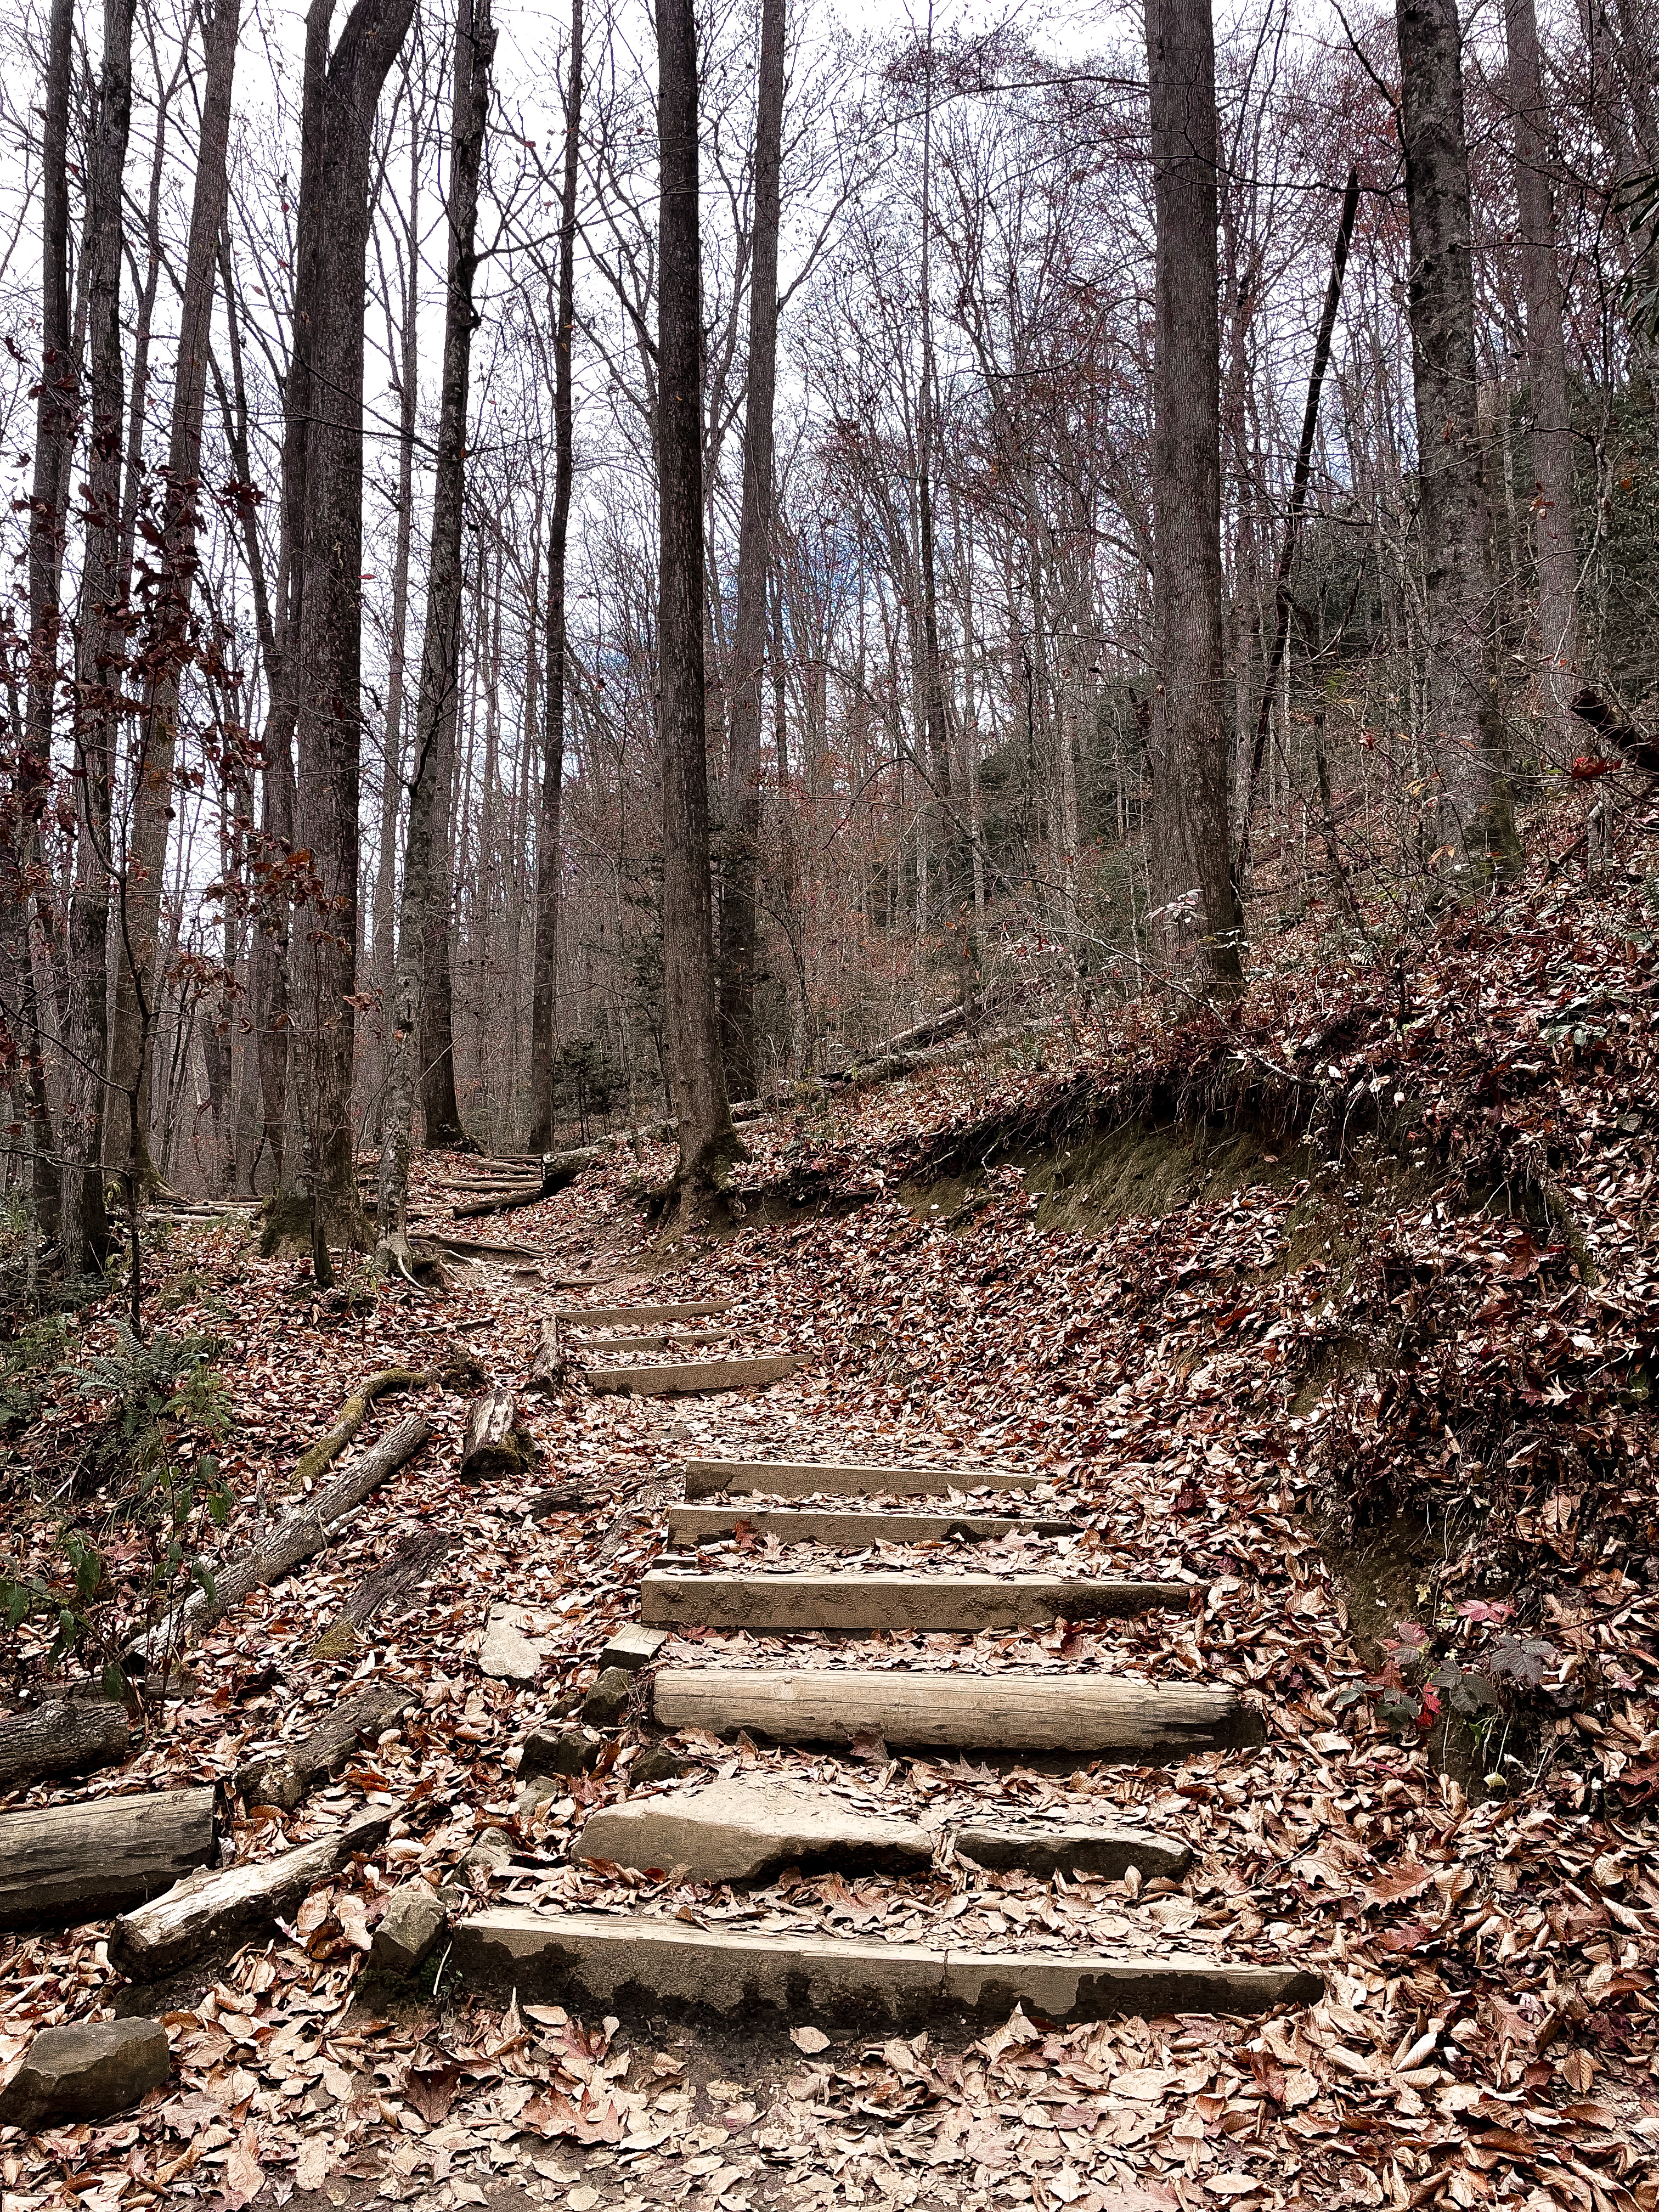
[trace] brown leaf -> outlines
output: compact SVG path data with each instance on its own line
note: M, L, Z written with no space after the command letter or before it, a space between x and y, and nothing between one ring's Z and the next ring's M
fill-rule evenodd
M431 2125L440 2124L447 2117L454 2102L463 2069L457 2061L428 2067L411 2067L405 2076L404 2093L422 2119Z

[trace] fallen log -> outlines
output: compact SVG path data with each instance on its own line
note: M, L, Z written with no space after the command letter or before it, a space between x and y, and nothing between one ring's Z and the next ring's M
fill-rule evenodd
M198 1589L160 1624L130 1646L129 1655L151 1660L204 1631L256 1589L271 1585L330 1542L333 1528L419 1449L431 1434L429 1424L422 1414L407 1414L377 1445L312 1497L301 1509L284 1520L267 1536L222 1567L213 1578L211 1589Z
M725 1359L587 1369L586 1377L590 1391L647 1396L695 1394L706 1391L760 1388L788 1376L805 1363L799 1355L779 1354Z
M559 1351L558 1326L556 1319L548 1319L542 1323L537 1352L526 1383L528 1390L552 1395L561 1386L566 1370Z
M396 1814L390 1807L366 1814L335 1833L264 1862L192 1875L154 1900L116 1921L106 1946L111 1964L136 1981L149 1981L248 1929L289 1912L312 1887L343 1869L355 1855L369 1853L383 1840Z
M359 1629L365 1626L391 1601L413 1588L455 1547L458 1538L447 1529L422 1529L404 1540L388 1561L365 1578L346 1603L340 1618Z
M151 1899L216 1856L216 1788L211 1784L186 1790L148 1792L109 1799L30 1808L0 1816L0 1929L79 1926Z
M488 1391L475 1400L467 1414L459 1469L461 1480L468 1482L517 1476L526 1471L533 1457L533 1449L519 1423L516 1402L511 1391L498 1389Z
M32 1710L0 1718L0 1795L49 1777L77 1773L125 1759L133 1748L132 1733L124 1709L117 1703L77 1699L56 1699Z
M403 1389L428 1386L435 1379L429 1372L398 1367L382 1370L372 1376L348 1397L332 1429L307 1449L295 1467L293 1480L297 1487L314 1480L333 1462L362 1429L373 1402L381 1395Z
M416 1700L416 1693L403 1685L379 1684L368 1686L332 1711L319 1728L297 1742L260 1753L240 1765L234 1774L234 1788L248 1805L266 1804L292 1811L319 1783L337 1774L349 1761L364 1735L392 1725Z

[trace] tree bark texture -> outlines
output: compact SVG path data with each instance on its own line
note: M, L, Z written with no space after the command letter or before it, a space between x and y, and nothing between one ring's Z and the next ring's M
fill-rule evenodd
M1573 449L1564 331L1565 294L1557 253L1557 235L1549 173L1551 136L1544 93L1534 0L1505 0L1509 99L1513 125L1522 287L1526 314L1526 355L1534 493L1531 506L1532 540L1537 574L1537 617L1541 684L1558 738L1571 743L1571 702L1578 687L1577 559L1573 483Z
M762 772L761 733L768 622L768 591L774 498L774 441L782 122L786 71L786 0L763 0L757 112L749 337L728 743L731 795L731 848L722 896L720 929L721 1036L728 1097L750 1097L757 1087L755 1001Z
M716 1010L705 732L704 552L702 526L702 351L698 137L698 69L693 0L658 0L659 199L657 462L659 479L658 726L662 795L664 1030L670 1102L678 1120L678 1179L684 1206L721 1184L737 1149L729 1115Z
M88 298L90 409L80 620L76 665L74 734L78 811L75 888L69 927L70 1018L62 1136L69 1166L63 1180L62 1231L67 1270L76 1275L101 1267L109 1244L100 1168L106 1049L111 799L125 660L127 580L120 562L125 374L120 309L123 182L131 118L132 0L106 0L98 108L87 162L87 209L83 253Z
M436 828L440 786L447 793L449 769L443 732L453 730L459 683L463 519L471 345L477 318L473 305L476 218L495 34L487 0L459 0L450 173L448 273L426 621L419 688L398 948L394 969L377 1207L377 1244L384 1258L406 1273L413 1271L405 1234L414 1114L423 1042L420 1020L433 916L447 918L447 879L438 874Z
M52 1805L0 1815L0 1929L76 1926L134 1907L170 1888L196 1869L210 1865L216 1852L216 1789L211 1785L141 1793L82 1804Z
M303 501L293 560L301 580L290 659L296 747L295 842L309 857L295 927L289 1000L295 1125L289 1133L284 1181L290 1194L308 1200L313 1251L325 1276L327 1243L362 1243L351 1113L359 852L364 310L374 126L380 89L411 21L414 0L356 0L325 69L315 135L306 145L296 230L296 356L301 301L309 324ZM313 0L313 16L331 0Z
M553 1145L553 1074L556 1035L556 966L567 679L566 573L569 514L574 480L573 336L574 263L584 39L584 0L573 0L562 196L555 351L555 488L549 544L544 755L538 835L532 975L530 1150L548 1152Z
M1452 890L1484 888L1494 872L1512 873L1521 859L1505 765L1498 678L1496 601L1490 559L1490 525L1477 404L1469 177L1456 0L1395 0L1401 75L1400 125L1404 152L1410 239L1409 302L1417 431L1420 544L1425 594L1428 726L1440 791L1437 853Z
M136 1747L124 1708L112 1702L59 1698L0 1720L0 1796L47 1777L78 1773L97 1766L124 1761Z
M1228 756L1220 530L1218 275L1216 233L1218 144L1211 0L1153 0L1148 10L1152 147L1157 236L1153 457L1153 770L1157 811L1152 836L1164 841L1164 896L1182 894L1194 881L1200 894L1206 954L1218 984L1236 988L1243 975L1242 916L1234 884L1228 818Z

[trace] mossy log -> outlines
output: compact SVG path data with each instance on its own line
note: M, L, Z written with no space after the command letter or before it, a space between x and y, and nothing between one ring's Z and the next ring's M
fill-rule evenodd
M348 1397L334 1425L307 1449L295 1467L293 1481L299 1487L319 1475L339 1455L361 1430L373 1402L380 1396L400 1389L428 1386L435 1379L429 1371L391 1368L371 1376Z

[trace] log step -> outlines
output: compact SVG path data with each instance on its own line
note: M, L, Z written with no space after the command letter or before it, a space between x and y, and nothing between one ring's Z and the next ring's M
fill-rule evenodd
M727 1341L734 1333L732 1328L715 1330L685 1330L672 1334L665 1331L617 1335L592 1336L569 1335L565 1340L565 1348L570 1355L602 1352L678 1352Z
M845 1742L872 1735L890 1744L1008 1752L1054 1752L1088 1757L1134 1755L1143 1763L1177 1759L1194 1751L1257 1744L1266 1734L1260 1717L1230 1689L1067 1674L978 1676L940 1671L692 1668L670 1665L653 1678L653 1715L663 1729L700 1729L723 1735L743 1730L781 1742Z
M710 1318L732 1311L736 1302L730 1300L685 1304L556 1309L552 1317L561 1323L573 1325L634 1322L643 1323Z
M1319 1975L1294 1966L1234 1964L1199 1956L1109 1956L1075 1951L987 1953L825 1938L805 1934L732 1932L635 1915L549 1914L505 1906L482 1911L453 1931L450 1969L473 1988L517 1991L520 2001L568 2002L599 2012L651 2014L679 2009L748 2021L758 2009L793 2022L840 2020L915 2027L945 2011L1003 2021L1016 2004L1056 2023L1115 2017L1216 2012L1255 2016L1285 2005L1316 2002L1324 1992Z
M789 1375L804 1364L798 1356L781 1354L694 1362L586 1369L586 1380L592 1391L650 1396L762 1388Z
M76 1926L108 1917L155 1898L216 1856L216 1789L210 1784L181 1790L143 1792L96 1801L33 1808L0 1816L0 1929Z
M1185 1583L1066 1578L1042 1576L939 1575L883 1571L704 1574L648 1571L640 1583L641 1618L650 1626L699 1626L753 1630L831 1630L861 1635L891 1630L971 1635L982 1631L1036 1626L1055 1620L1126 1616L1161 1607L1186 1607L1191 1593Z
M860 1547L874 1542L920 1545L959 1539L973 1542L991 1541L1012 1534L1048 1538L1079 1535L1080 1524L1063 1518L1003 1517L958 1514L672 1505L667 1516L669 1535L677 1541L702 1542L732 1537L740 1524L757 1538L775 1538L781 1543L811 1543L828 1547Z
M778 1497L807 1497L817 1495L941 1495L979 1490L1021 1491L1034 1488L1049 1478L1039 1471L1024 1473L972 1467L881 1466L861 1463L823 1463L695 1459L684 1462L687 1499L718 1495L757 1493Z

